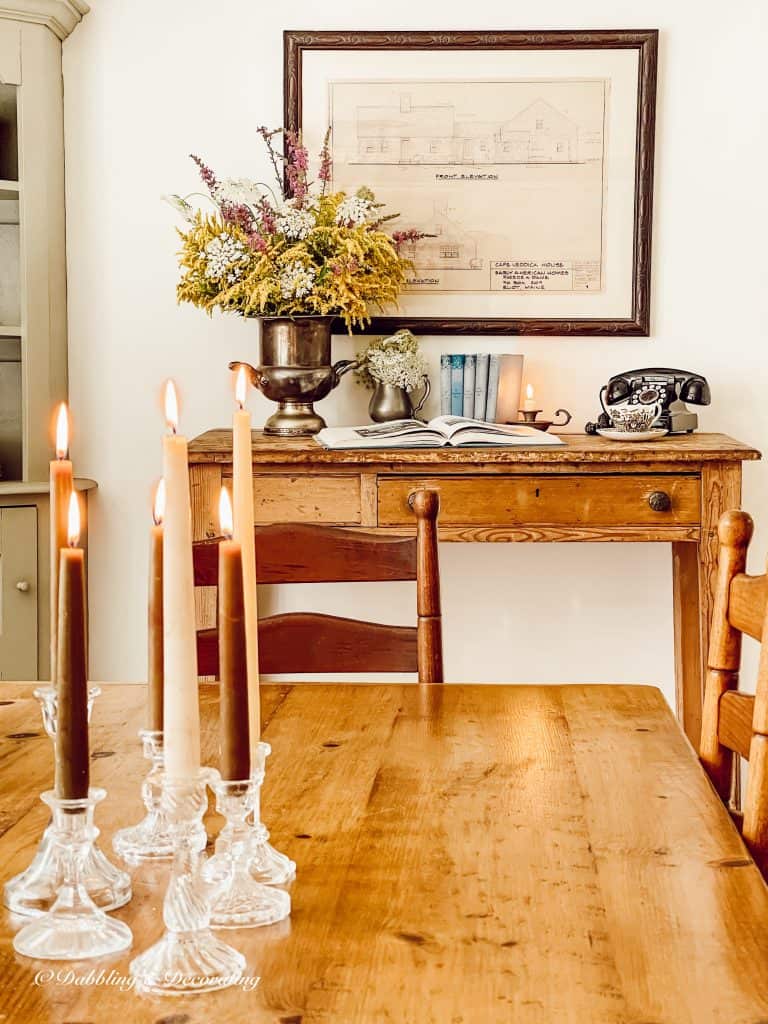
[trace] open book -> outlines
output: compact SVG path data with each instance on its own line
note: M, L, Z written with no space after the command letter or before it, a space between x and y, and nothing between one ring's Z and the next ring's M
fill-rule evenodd
M323 428L316 436L316 441L328 449L367 449L432 448L448 446L551 446L565 444L559 437L522 424L497 424L451 415L442 415L426 423L415 420L402 420L356 427Z

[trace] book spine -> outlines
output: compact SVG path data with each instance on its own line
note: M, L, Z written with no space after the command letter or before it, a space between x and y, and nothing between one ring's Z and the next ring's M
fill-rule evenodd
M489 357L487 353L477 354L476 361L475 386L473 419L485 420L486 415L486 410L488 379Z
M440 379L441 415L446 415L450 414L451 406L451 355L443 354L440 359Z
M474 413L474 395L476 372L476 356L472 354L465 355L463 387L463 408L462 413L464 417L472 418Z
M496 408L498 392L499 376L499 356L494 354L489 357L489 364L486 407L486 414L485 419L489 422L496 422Z
M461 416L463 409L463 387L464 365L464 355L451 355L451 414Z

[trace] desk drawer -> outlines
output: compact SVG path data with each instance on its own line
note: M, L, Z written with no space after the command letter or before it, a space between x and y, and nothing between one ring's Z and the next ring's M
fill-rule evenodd
M257 525L278 522L298 522L321 523L333 525L356 525L361 523L361 493L360 476L302 475L256 475L254 479L254 520Z
M472 475L457 477L408 477L378 478L378 526L397 526L413 524L413 515L408 505L408 494L421 486L440 492L440 526L567 525L691 525L700 522L700 481L695 475L634 475L551 475L500 476ZM654 497L654 504L664 509L656 512L650 501L651 495L668 495L669 502Z

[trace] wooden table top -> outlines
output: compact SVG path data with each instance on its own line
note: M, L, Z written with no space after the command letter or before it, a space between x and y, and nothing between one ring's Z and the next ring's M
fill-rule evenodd
M264 816L276 845L298 862L291 921L265 929L223 932L247 957L249 973L262 979L254 989L185 997L143 997L112 984L77 985L93 967L125 975L130 957L64 966L15 956L10 941L20 922L3 913L0 935L0 1021L13 1023L209 1024L213 1022L455 1024L758 1024L768 1018L768 891L660 694L650 686L452 686L305 684L263 690L265 737L273 746L264 793ZM26 866L48 817L36 794L51 781L51 754L29 686L7 684L0 709L0 764L2 768L0 861L3 879ZM93 781L110 791L97 813L103 849L109 851L112 831L139 818L139 781L145 770L134 734L143 717L144 687L108 684L94 709L92 735ZM140 868L134 874L134 901L116 915L133 926L136 952L158 938L166 868ZM202 687L204 756L211 761L215 748L216 688ZM36 971L61 967L70 984L35 978Z
M565 442L565 446L504 448L493 447L383 450L327 450L312 438L283 438L266 436L261 430L253 430L253 457L261 464L299 465L324 463L365 465L398 464L441 464L508 463L540 465L570 463L691 463L752 460L761 458L759 451L723 434L713 433L696 433L664 437L655 442L618 442L584 434L559 434ZM189 443L189 461L194 464L232 461L232 429L212 429L198 436Z

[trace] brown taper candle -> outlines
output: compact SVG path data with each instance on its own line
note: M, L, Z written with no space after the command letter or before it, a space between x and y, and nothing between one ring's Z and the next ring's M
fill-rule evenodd
M69 434L68 411L65 403L61 403L58 410L56 428L56 459L50 463L50 672L52 684L56 687L57 665L57 649L58 631L57 626L59 602L58 596L59 582L60 551L67 547L67 535L70 498L73 491L73 470L72 463L68 458Z
M150 535L149 581L148 602L148 729L162 732L163 726L164 651L163 638L163 521L165 498L164 482L161 478L157 488L153 512L154 523Z
M243 582L242 550L240 544L230 539L232 531L232 513L228 493L222 488L220 507L221 530L225 538L219 543L219 576L218 580L219 612L218 628L219 642L221 755L220 772L223 781L247 780L250 774L250 760L248 706L248 685Z
M79 535L79 509L77 496L75 492L70 497L69 533L70 547L61 549L59 567L58 647L57 676L58 683L57 720L55 743L55 794L62 799L81 799L87 797L89 785L89 756L87 707L88 693L86 661L86 631L84 553L82 548L76 547Z

